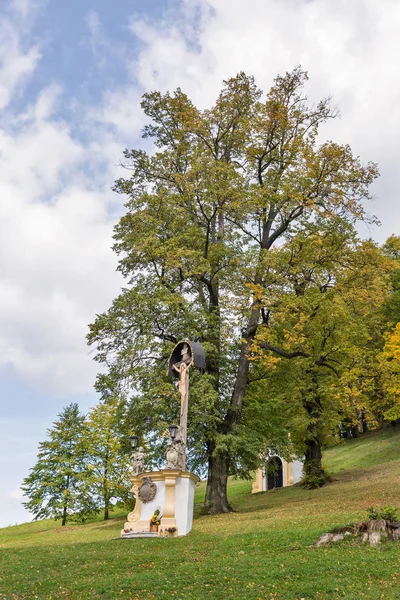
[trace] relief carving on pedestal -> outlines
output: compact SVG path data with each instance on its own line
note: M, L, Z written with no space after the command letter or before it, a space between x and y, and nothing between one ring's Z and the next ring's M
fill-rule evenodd
M156 497L157 487L150 477L143 477L142 484L138 490L138 497L142 503L146 503L150 502Z

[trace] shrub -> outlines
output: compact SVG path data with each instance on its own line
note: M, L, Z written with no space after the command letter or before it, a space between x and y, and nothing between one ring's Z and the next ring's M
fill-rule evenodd
M390 505L382 508L380 507L375 507L372 506L367 509L368 520L372 520L382 520L381 519L392 522L396 521L398 518L397 510Z

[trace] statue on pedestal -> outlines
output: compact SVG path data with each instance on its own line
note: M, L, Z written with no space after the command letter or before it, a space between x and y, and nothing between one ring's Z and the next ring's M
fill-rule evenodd
M145 456L143 447L139 447L137 451L131 453L130 457L132 468L132 472L133 476L137 476L142 473L144 472L144 458Z
M167 462L167 469L172 469L185 470L185 456L186 446L183 440L182 434L181 427L179 427L175 438L170 438L168 445L166 454Z

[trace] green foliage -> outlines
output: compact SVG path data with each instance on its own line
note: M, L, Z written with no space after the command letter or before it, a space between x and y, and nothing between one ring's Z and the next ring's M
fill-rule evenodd
M393 522L397 521L398 517L398 510L390 506L382 507L376 506L372 506L367 509L367 515L369 520L384 520L388 521Z
M332 442L340 424L344 422L356 424L360 415L372 409L371 394L378 376L377 360L381 339L376 342L376 332L382 325L380 309L386 297L388 286L388 266L378 247L370 241L362 242L351 236L349 228L331 223L334 232L328 226L324 237L320 231L296 237L282 247L282 251L288 255L285 277L281 284L276 286L275 306L270 321L259 327L252 348L258 361L267 365L273 355L280 357L268 379L269 393L280 399L281 406L288 405L287 415L292 433L292 439L298 454L306 453L307 479L312 486L322 484L326 479L319 456L322 445ZM277 282L281 267L274 267Z
M305 474L301 481L302 485L307 489L316 489L325 485L330 480L330 476L326 473L324 469L318 468L318 473L311 472L310 474Z
M386 241L382 249L384 254L391 260L392 266L390 277L391 283L391 292L384 305L383 312L386 318L390 324L394 325L400 321L400 236L391 235Z
M124 403L115 398L109 397L102 401L88 412L86 421L87 465L84 482L86 491L93 500L98 508L102 508L104 512L104 519L108 519L109 511L114 503L118 501L128 504L132 504L131 485L128 477L129 473L129 456L124 446L127 441L123 439L128 437L125 427L126 421L126 412Z
M379 364L381 371L381 385L384 393L385 403L382 403L382 412L385 419L391 421L396 421L400 416L400 323L397 323L395 327L390 331L386 332L384 337L385 343L382 351L379 356Z
M59 414L59 418L48 432L48 439L40 443L37 461L28 477L24 479L21 488L24 494L30 499L22 504L33 513L35 519L41 519L49 517L62 520L64 526L67 520L79 519L83 520L98 509L96 504L86 489L85 483L86 463L86 436L85 417L79 411L78 404L74 403L67 407Z

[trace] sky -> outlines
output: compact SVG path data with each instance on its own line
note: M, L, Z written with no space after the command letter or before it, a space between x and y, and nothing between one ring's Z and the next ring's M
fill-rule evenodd
M123 284L111 246L112 229L124 211L123 198L110 190L115 179L121 175L122 149L144 146L139 133L146 122L140 108L140 98L145 91L183 89L200 108L211 107L223 81L242 70L255 76L257 84L267 92L274 77L300 64L309 74L307 93L312 102L331 95L342 116L321 130L321 138L349 144L364 162L371 160L379 164L381 176L373 186L374 201L366 208L380 219L381 227L360 225L359 234L382 243L391 233L400 234L400 212L397 187L400 115L400 2L394 0L195 0L0 0L0 474L0 527L26 521L32 518L21 505L20 485L35 462L38 445L62 408L76 401L84 413L99 400L92 389L98 367L86 342L87 326L97 314L107 309Z

